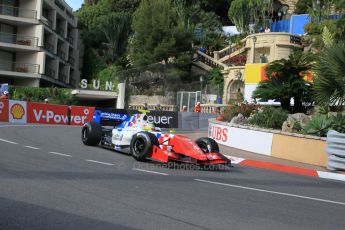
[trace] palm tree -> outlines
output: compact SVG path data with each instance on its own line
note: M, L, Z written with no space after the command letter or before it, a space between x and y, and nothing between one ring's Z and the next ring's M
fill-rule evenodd
M280 100L282 108L289 111L294 112L300 112L303 110L302 101L308 96L309 88L310 88L307 83L300 75L302 73L311 69L313 59L313 55L310 53L305 53L300 50L295 50L291 55L290 53L289 59L282 59L272 62L266 66L266 74L268 79L260 82L253 94L253 98L258 99L268 100L272 100L276 99ZM293 110L290 106L290 102L293 97L294 101L294 105Z
M317 103L321 105L338 106L336 107L341 108L345 103L345 41L336 43L330 44L330 46L325 48L318 56L316 63L313 68L313 72L315 73L314 88L315 93L314 97Z

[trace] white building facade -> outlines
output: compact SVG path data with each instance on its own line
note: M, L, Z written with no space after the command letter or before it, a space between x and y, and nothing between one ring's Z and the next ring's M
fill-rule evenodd
M0 83L9 83L10 85L40 87L49 87L51 86L76 88L80 81L80 71L82 62L80 56L81 44L79 41L79 33L77 27L77 20L73 14L72 8L62 0L0 0Z

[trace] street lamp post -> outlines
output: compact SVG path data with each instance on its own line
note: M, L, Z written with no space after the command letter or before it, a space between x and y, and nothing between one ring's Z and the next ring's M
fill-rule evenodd
M200 76L201 89L200 92L200 103L202 103L202 92L203 86L204 76Z
M255 46L257 39L257 37L255 36L252 37L253 41L253 63L255 63Z
M235 75L238 82L238 92L240 92L240 82L242 82L242 72L239 70L238 70Z

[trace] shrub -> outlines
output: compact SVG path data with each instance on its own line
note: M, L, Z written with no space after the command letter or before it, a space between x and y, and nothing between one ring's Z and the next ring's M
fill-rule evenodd
M11 85L10 90L11 99L16 100L25 100L30 99L31 102L44 102L44 99L48 98L49 99L49 103L55 104L59 104L70 105L76 104L76 101L74 97L71 93L71 89L55 88L43 88L21 87L16 87L12 86Z
M277 129L281 129L282 126L284 122L287 118L288 117L288 113L284 110L281 108L277 108L270 106L266 106L268 107L263 107L262 109L255 112L253 116L249 119L249 123L260 127Z
M306 125L303 129L302 132L304 134L317 135L315 136L325 137L328 131L331 127L332 125L332 121L328 116L319 114L314 115L312 118Z
M231 121L233 117L238 116L236 115L241 114L246 118L247 118L259 107L255 104L241 103L242 104L233 103L226 107L225 109L222 115L223 115L225 121Z
M345 133L345 116L343 115L337 114L339 115L331 117L331 129L335 130L336 131L341 133Z
M315 34L320 34L321 30L320 26L315 23L311 22L307 24L304 27L305 32L310 35Z

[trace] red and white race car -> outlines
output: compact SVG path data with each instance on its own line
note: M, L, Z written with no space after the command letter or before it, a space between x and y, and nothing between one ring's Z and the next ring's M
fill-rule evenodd
M231 161L219 152L219 146L213 139L206 137L202 137L194 141L183 135L167 133L163 133L160 128L154 127L148 120L147 114L134 114L115 127L110 129L103 127L98 123L94 122L90 122L85 124L82 129L82 140L85 145L97 145L118 151L131 154L138 161L152 160L164 163L176 162L205 165L230 165Z

